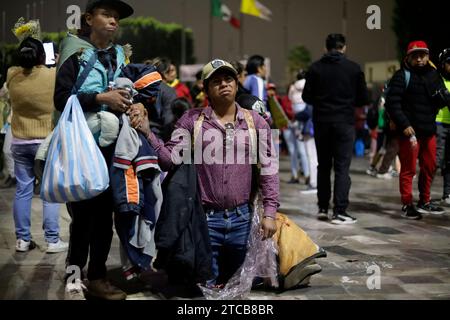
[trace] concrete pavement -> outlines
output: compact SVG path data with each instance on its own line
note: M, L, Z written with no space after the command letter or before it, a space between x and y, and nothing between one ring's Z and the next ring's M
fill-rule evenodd
M368 159L354 159L351 172L352 182L350 213L358 218L358 224L347 226L337 226L316 220L316 195L303 195L299 192L307 187L303 185L287 185L290 176L287 159L283 159L281 165L281 212L286 213L308 233L311 238L328 252L328 258L318 260L324 271L313 277L310 287L279 293L267 291L253 291L249 299L275 300L382 299L450 299L450 207L444 216L426 216L420 221L411 221L401 218L401 209L397 178L389 181L379 180L365 175ZM49 255L45 253L45 244L42 228L42 207L38 198L33 199L32 234L39 247L27 253L16 253L12 209L13 189L0 190L0 299L59 300L64 298L65 253ZM120 275L119 242L115 235L108 263L109 274L113 281L127 291L129 300L158 300L162 297L149 287L155 287L155 283L164 283L165 279L159 274L148 274L143 277L145 284L137 288L125 283ZM70 218L63 205L60 220L62 239L68 241ZM437 177L432 189L433 198L441 197L442 177ZM373 274L380 271L380 289L370 287L378 284ZM415 196L417 200L417 185Z

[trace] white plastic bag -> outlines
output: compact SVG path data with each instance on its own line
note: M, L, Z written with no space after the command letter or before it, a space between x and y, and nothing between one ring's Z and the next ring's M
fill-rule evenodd
M81 106L76 95L72 95L69 99L53 134L48 153L42 181L41 192L41 198L52 203L58 203L75 202L93 198L106 190L109 186L109 176L106 162L100 150L97 145L91 132L87 125Z

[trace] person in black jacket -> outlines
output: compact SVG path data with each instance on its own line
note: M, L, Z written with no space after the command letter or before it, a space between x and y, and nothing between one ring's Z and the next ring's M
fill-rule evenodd
M432 182L436 169L436 116L440 108L444 107L447 93L443 82L437 70L429 62L429 50L426 43L422 41L414 41L409 44L406 57L401 70L396 72L390 82L386 100L386 110L394 123L399 134L399 155L401 163L400 184L400 190L403 206L404 218L420 220L422 213L442 214L445 210L430 203L430 192ZM412 182L416 172L416 163L418 157L420 165L419 184L420 199L417 208L413 204Z
M346 45L346 38L340 34L330 34L326 40L326 47L328 51L322 58L311 66L306 77L306 83L302 97L305 102L313 106L313 118L318 159L318 194L319 220L327 220L329 203L331 196L331 183L330 179L331 169L334 163L335 178L334 187L334 210L331 222L335 224L352 224L356 222L356 218L352 217L346 213L349 202L349 194L351 183L349 172L355 135L354 125L355 121L355 107L361 107L368 104L368 94L364 74L359 66L345 57Z

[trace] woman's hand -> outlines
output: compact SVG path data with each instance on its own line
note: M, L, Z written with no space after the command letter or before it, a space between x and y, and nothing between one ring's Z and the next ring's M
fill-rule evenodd
M103 93L98 94L96 97L96 102L99 104L103 104L108 106L112 111L122 113L126 113L129 108L131 104L130 96L128 91L121 89L115 90Z

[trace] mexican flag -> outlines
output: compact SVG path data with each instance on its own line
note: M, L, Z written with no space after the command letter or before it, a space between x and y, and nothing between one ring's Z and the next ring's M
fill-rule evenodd
M211 12L212 16L221 18L223 20L230 23L234 28L240 29L240 21L235 17L233 15L229 7L224 4L219 0L211 0Z

